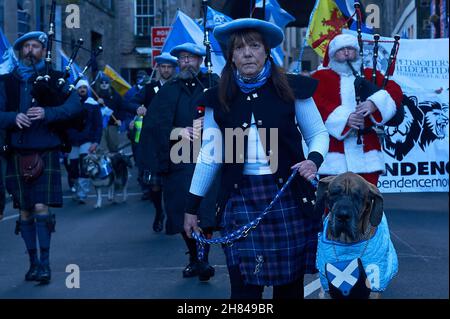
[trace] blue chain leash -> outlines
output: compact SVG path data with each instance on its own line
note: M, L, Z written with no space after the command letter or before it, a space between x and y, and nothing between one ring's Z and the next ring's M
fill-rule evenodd
M232 246L234 242L242 238L246 238L251 230L256 228L264 217L266 215L269 213L273 206L279 199L295 177L298 172L295 168L293 172L289 178L283 186L277 193L275 197L262 213L254 220L250 222L229 234L223 237L208 239L205 238L202 233L197 233L193 231L191 236L196 240L197 250L197 256L199 261L202 261L204 257L205 244L225 244L229 246ZM317 189L318 183L319 182L315 179L309 182Z

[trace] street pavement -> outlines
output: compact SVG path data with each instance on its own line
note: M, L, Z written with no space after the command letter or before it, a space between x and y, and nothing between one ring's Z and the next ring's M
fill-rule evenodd
M132 169L130 178L129 197L126 203L113 204L105 200L102 209L93 209L95 199L92 195L85 206L73 201L64 178L65 195L64 208L54 210L57 216L56 231L53 235L51 253L52 280L49 285L43 286L24 281L24 275L28 268L28 259L22 238L13 234L17 213L8 202L4 220L0 222L0 299L32 299L36 298L79 299L228 299L230 292L225 259L220 247L213 246L209 260L216 270L216 275L208 282L202 283L196 278L182 279L182 271L188 260L184 243L180 235L172 236L153 232L151 228L155 210L149 201L142 201L139 187L136 182L136 170ZM391 232L391 236L399 257L399 272L383 295L383 299L449 299L449 226L448 193L402 193L398 194L385 194L385 210ZM305 293L308 299L317 299L319 294L319 283L316 275L307 275L305 285ZM79 288L67 288L77 286L78 281L74 279L73 269L79 269ZM264 298L271 299L271 288L266 288ZM165 194L165 196L177 196L177 194Z

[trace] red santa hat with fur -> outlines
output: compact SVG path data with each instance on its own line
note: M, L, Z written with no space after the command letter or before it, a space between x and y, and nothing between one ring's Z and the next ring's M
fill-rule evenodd
M329 43L322 63L324 68L329 66L330 59L333 59L335 54L338 50L346 47L350 47L356 49L354 50L359 51L359 47L358 40L355 36L348 34L339 34L334 37Z

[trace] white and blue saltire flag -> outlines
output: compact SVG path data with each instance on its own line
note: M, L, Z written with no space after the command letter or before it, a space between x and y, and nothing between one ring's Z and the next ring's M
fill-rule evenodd
M215 38L213 34L214 28L225 23L232 21L233 19L226 15L216 10L215 10L208 6L207 15L206 28L211 31L209 33L209 38L211 45L212 49L212 53L217 56L222 57L225 61L224 53L221 46ZM204 28L202 22L200 26L203 31Z
M74 62L71 66L69 74L70 75L68 81L70 83L74 83L74 82L78 77L81 73L81 68ZM62 70L66 70L65 69L69 63L69 58L64 52L61 48L59 52L61 60L61 66ZM86 79L84 76L81 78Z
M354 7L354 3L360 1L350 0L335 0L335 2L339 9L342 13L344 16L349 17L353 15L355 11ZM373 34L373 28L370 27L363 22L362 21L361 28L362 32L365 33L369 34ZM357 31L357 24L356 20L357 20L356 16L352 18L354 20L350 27L350 31L351 30Z
M233 19L226 15L208 6L207 11L207 18L206 27L211 30L214 30L215 27L231 21L233 20Z
M17 59L14 53L14 51L8 40L4 34L1 28L0 29L0 75L6 74L12 72L12 71L15 67L17 64Z
M108 125L109 120L113 113L113 110L108 107L104 105L103 107L102 105L100 111L101 109L102 120L103 128L106 128Z
M180 10L178 10L171 27L171 29L162 49L162 53L166 52L169 53L172 48L187 42L194 43L200 46L204 46L204 33L201 27L191 18ZM213 72L220 75L225 64L225 60L219 46L213 36L211 31L210 36L210 41L212 44L213 51L211 55L212 64L213 68Z
M266 0L265 9L265 17L266 21L270 22L280 27L283 31L288 23L295 21L294 17L282 8L280 6L276 0ZM281 45L276 48L272 49L271 54L275 62L280 66L282 66L284 62L284 53ZM258 8L263 8L263 0L258 0L254 6Z
M344 296L349 296L350 292L357 282L360 276L360 271L358 263L358 259L354 259L350 261L344 261L332 263L328 263L325 265L326 275L327 278L332 285L341 291Z

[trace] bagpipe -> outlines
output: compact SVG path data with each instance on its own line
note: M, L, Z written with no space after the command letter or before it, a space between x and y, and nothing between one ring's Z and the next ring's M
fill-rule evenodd
M400 35L395 35L394 37L393 46L390 53L384 78L381 87L377 82L377 69L380 35L374 33L373 40L372 68L371 79L367 80L364 75L364 65L363 61L364 55L362 32L362 20L361 7L359 3L355 2L354 6L357 19L357 34L359 49L359 54L361 62L361 69L359 73L348 60L347 63L351 69L355 79L354 85L355 87L356 101L357 105L362 102L366 101L368 97L381 90L384 90L390 78L393 74L396 59L399 47ZM401 106L397 110L394 116L383 125L385 126L397 126L403 122L404 116L404 106L407 97L403 95L403 101ZM371 127L368 128L358 129L357 144L362 144L361 136L375 130ZM383 135L384 129L381 128L375 132L379 135ZM391 41L383 41L386 42L393 42Z
M53 69L53 61L52 56L53 42L58 42L55 38L55 23L56 1L52 0L51 7L49 29L47 33L48 40L45 64L44 74L40 74L36 67L36 62L31 54L27 57L30 61L35 73L31 91L31 95L35 104L42 107L53 107L62 105L66 102L75 89L78 82L85 77L85 73L95 62L97 57L103 52L103 48L100 46L93 51L83 48L84 41L80 38L75 45L73 51L67 64L63 71L58 71ZM87 115L87 111L84 107L82 111L69 121L64 121L52 124L52 129L57 133L61 140L61 151L68 154L71 150L71 145L69 141L67 130L72 128L80 131L84 128ZM68 83L72 67L81 48L91 52L91 57L82 71L78 74L72 83Z
M204 63L207 68L207 72L209 81L209 88L213 87L212 86L212 55L211 57L212 50L211 41L210 43L209 34L210 30L207 25L207 21L208 17L207 18L208 10L208 0L202 0L203 23L204 33L204 45L206 48L206 55Z
M103 52L103 48L99 46L91 53L91 57L82 71L77 76L75 80L67 86L67 82L70 76L70 72L78 54L80 49L89 50L83 47L84 41L80 38L76 43L67 65L62 72L53 69L53 61L52 56L53 42L58 42L55 38L55 21L56 1L53 0L51 4L50 20L49 24L47 52L46 53L44 74L40 74L36 67L36 62L31 54L27 57L30 61L35 73L31 91L32 96L39 106L46 107L50 107L62 105L69 97L75 88L77 83L84 77L87 70L94 64L97 57Z

